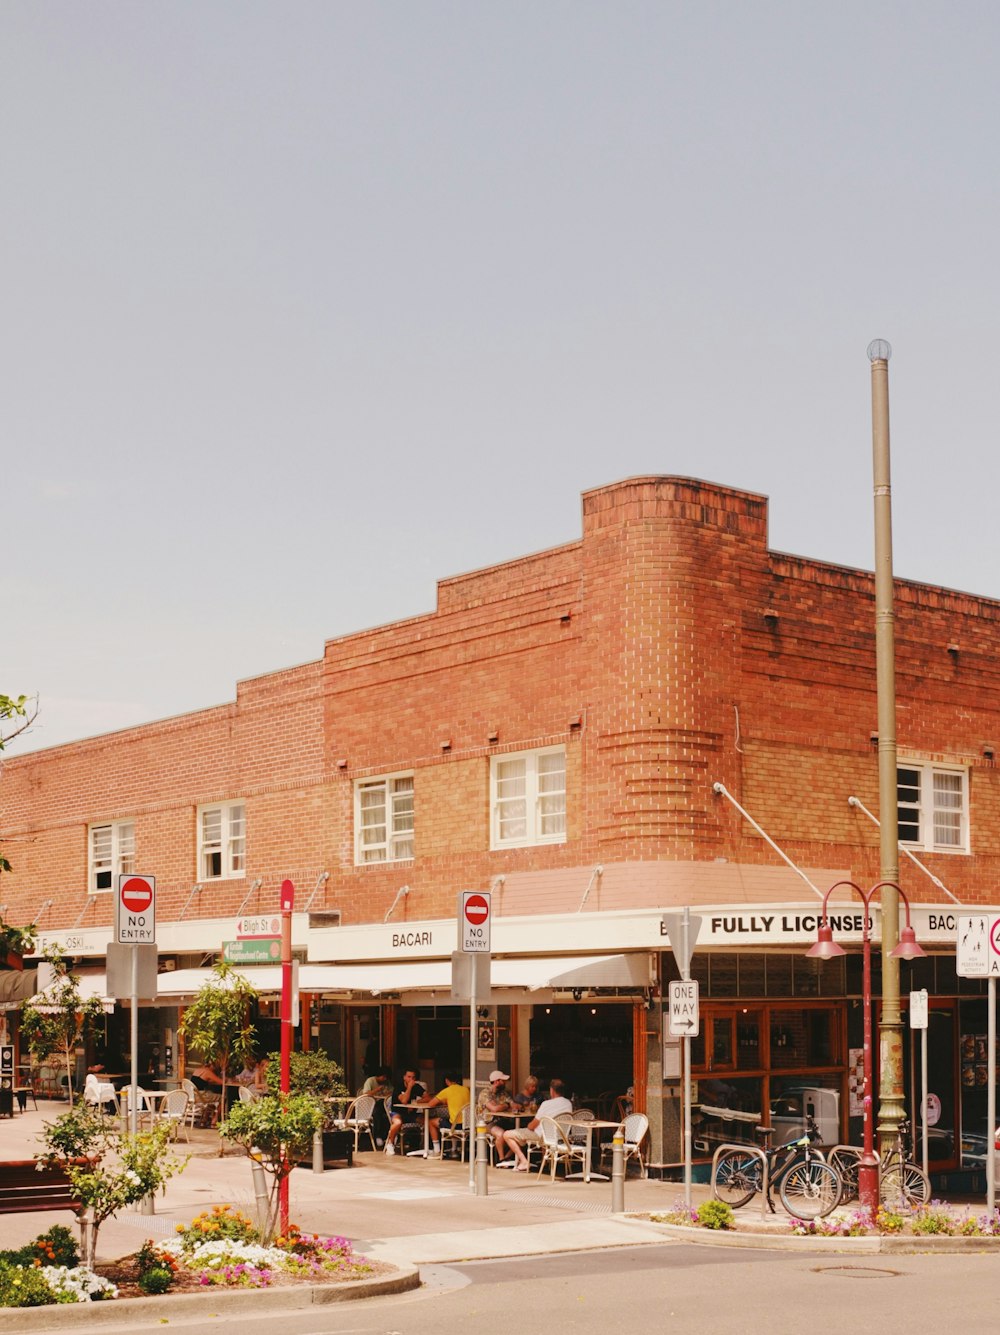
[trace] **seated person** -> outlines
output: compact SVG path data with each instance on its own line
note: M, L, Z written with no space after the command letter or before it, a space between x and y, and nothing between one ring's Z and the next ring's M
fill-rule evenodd
M494 1140L496 1149L496 1161L498 1165L503 1162L506 1152L504 1141L505 1124L496 1119L495 1114L512 1111L514 1104L507 1091L506 1083L511 1077L498 1069L490 1072L489 1083L479 1094L476 1105L476 1124L484 1124Z
M454 1127L460 1122L462 1111L470 1102L469 1090L461 1083L455 1074L444 1075L445 1085L434 1097L419 1100L420 1105L435 1108L443 1108L444 1111L429 1118L429 1128L433 1155L440 1155L440 1127Z
M363 1095L369 1095L376 1100L372 1115L372 1125L377 1149L384 1146L389 1130L389 1118L384 1105L384 1099L393 1095L392 1074L389 1066L381 1066L365 1080L360 1092Z
M419 1119L416 1110L417 1103L426 1097L426 1087L419 1081L417 1071L408 1068L403 1075L401 1084L394 1093L393 1103L403 1107L394 1107L392 1119L386 1140L385 1151L386 1155L396 1155L395 1141L403 1125L417 1124ZM409 1106L414 1108L413 1112L409 1112Z
M218 1117L223 1082L220 1074L210 1065L206 1063L194 1068L188 1076L196 1091L196 1107L204 1108L209 1124L214 1125Z
M528 1159L523 1152L522 1145L542 1143L537 1127L542 1117L555 1118L560 1114L573 1111L572 1104L565 1096L563 1081L554 1078L550 1083L549 1097L539 1105L536 1115L526 1128L506 1130L504 1134L505 1143L512 1150L514 1159L514 1171L527 1171L529 1167Z
M525 1081L521 1092L513 1096L512 1102L517 1110L528 1112L535 1112L538 1102L538 1077L529 1074Z

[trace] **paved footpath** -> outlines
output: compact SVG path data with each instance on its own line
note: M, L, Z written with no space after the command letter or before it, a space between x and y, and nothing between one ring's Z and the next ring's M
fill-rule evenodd
M347 1236L360 1253L395 1264L425 1264L484 1258L533 1255L665 1241L663 1231L646 1221L611 1215L611 1185L605 1181L569 1181L489 1169L489 1196L477 1197L470 1189L468 1164L361 1152L351 1168L330 1169L320 1175L305 1167L294 1170L290 1185L291 1217L305 1231ZM219 1139L213 1131L195 1129L189 1146L181 1137L176 1151L192 1155L184 1171L169 1181L151 1216L127 1211L103 1224L98 1238L98 1258L109 1261L136 1250L145 1237L164 1236L214 1204L227 1203L253 1214L251 1175L246 1156L231 1149L222 1159L217 1154ZM39 1126L65 1110L66 1105L42 1100L38 1109L0 1121L0 1161L33 1157L39 1147ZM626 1210L638 1212L670 1209L682 1199L682 1185L628 1177L625 1194ZM55 1222L74 1223L70 1211L3 1216L2 1234L6 1248L22 1245ZM705 1198L708 1188L694 1187L695 1202Z

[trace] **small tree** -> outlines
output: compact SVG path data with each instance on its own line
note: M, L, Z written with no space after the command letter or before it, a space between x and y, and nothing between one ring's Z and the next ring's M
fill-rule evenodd
M94 1033L103 1020L103 1006L96 996L84 1000L79 989L79 977L73 973L61 951L55 948L43 956L56 975L40 996L21 1004L21 1031L35 1060L43 1060L56 1054L65 1062L68 1097L73 1101L72 1061L75 1049Z
M83 1264L93 1267L99 1229L106 1219L125 1207L154 1194L167 1180L185 1167L188 1160L169 1153L167 1147L172 1127L163 1125L134 1136L120 1133L88 1109L78 1105L44 1127L41 1138L46 1148L39 1158L42 1163L63 1166L81 1210L81 1257Z
M29 728L37 715L37 700L25 696L13 697L0 693L0 751L3 751L8 742ZM11 865L0 850L0 872L11 872ZM0 838L0 846L5 841Z
M252 1002L256 1001L258 994L248 981L229 962L221 961L214 966L213 977L204 984L187 1010L179 1027L188 1046L199 1055L202 1061L220 1068L222 1083L222 1108L225 1112L227 1087L231 1071L243 1068L251 1060L256 1030L250 1020ZM220 1138L219 1155L224 1153L224 1144Z
M222 1135L241 1145L251 1161L272 1178L267 1197L266 1218L260 1220L262 1244L268 1244L276 1231L280 1206L280 1184L290 1173L295 1163L310 1153L314 1135L322 1127L324 1114L320 1102L309 1094L292 1094L285 1098L269 1094L251 1103L236 1103L219 1129Z

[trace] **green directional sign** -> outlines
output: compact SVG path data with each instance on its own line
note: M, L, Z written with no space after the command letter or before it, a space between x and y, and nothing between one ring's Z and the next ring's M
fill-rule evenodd
M245 939L223 942L223 958L228 962L235 964L257 964L280 963L281 957L281 938L270 938Z

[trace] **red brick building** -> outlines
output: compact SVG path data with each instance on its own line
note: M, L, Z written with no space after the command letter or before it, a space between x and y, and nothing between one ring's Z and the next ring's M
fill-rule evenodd
M434 612L328 642L320 660L238 684L233 704L6 760L0 790L0 824L15 870L2 884L10 922L38 919L45 939L98 966L108 941L117 874L149 872L157 876L160 1009L145 1011L146 1044L176 1063L176 1009L242 915L273 911L282 878L296 882L295 943L308 963L301 984L312 998L302 1037L341 1056L353 1082L367 1059L418 1061L435 1075L464 1061L466 1022L448 994L459 890L493 890L494 1050L480 1050L481 1063L563 1076L604 1109L629 1083L653 1120L653 1160L677 1160L675 1052L661 1045L661 986L673 967L661 915L688 904L703 920L692 970L702 986L702 1033L694 1048L702 1101L749 1113L793 1107L805 1088L833 1090L842 1135L856 1106L858 955L822 966L802 957L814 937L818 893L847 875L866 886L878 879L874 597L870 574L768 550L765 497L688 479L647 476L585 493L580 541L441 582ZM974 1041L987 1030L981 985L954 978L955 904L1000 905L1000 779L993 759L998 736L1000 602L900 580L895 591L901 839L927 870L903 857L902 879L928 959L908 967L903 984L932 992L933 1072L943 1109L936 1162L959 1166L961 1128L978 1127L986 1109ZM733 1126L700 1112L703 1147Z

